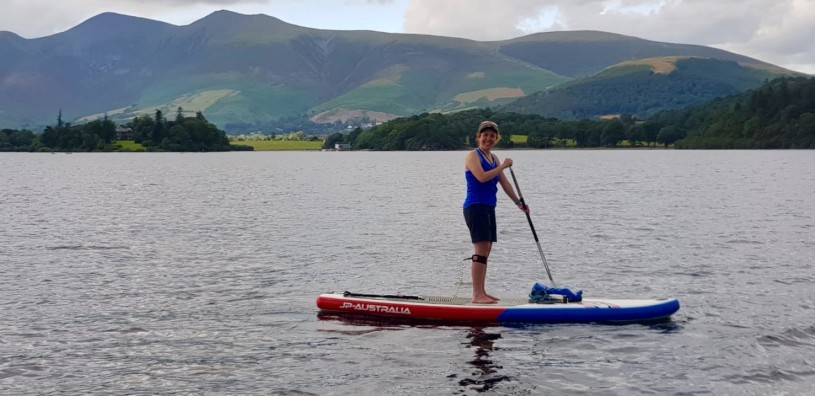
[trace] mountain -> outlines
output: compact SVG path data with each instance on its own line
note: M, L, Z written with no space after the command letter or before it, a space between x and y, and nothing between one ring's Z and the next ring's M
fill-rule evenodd
M678 56L717 59L734 61L749 67L774 69L779 72L784 70L755 59L705 46L657 42L624 35L594 31L576 31L572 32L558 32L538 33L510 40L499 42L501 53L524 61L567 77L577 77L593 75L611 66L631 60Z
M607 68L594 75L575 79L547 90L534 93L499 108L504 111L532 114L565 119L581 119L616 114L631 114L643 117L663 110L683 108L704 103L719 97L733 95L759 86L765 82L780 76L792 76L797 74L782 69L759 65L741 64L731 60L677 56L626 61Z
M112 13L100 14L63 33L36 39L25 39L8 32L0 32L0 127L29 127L34 129L54 122L61 108L64 120L82 121L106 116L119 121L160 110L173 115L179 107L189 112L203 111L209 120L228 131L230 125L268 125L283 117L309 117L317 123L365 117L382 121L423 112L447 112L473 108L503 105L533 93L567 85L595 75L602 81L605 70L622 62L662 56L691 57L729 61L743 68L769 70L766 75L789 73L764 62L708 47L661 43L620 35L591 31L540 33L505 41L483 42L445 37L365 31L328 31L295 26L266 15L245 15L220 10L187 26L180 26Z

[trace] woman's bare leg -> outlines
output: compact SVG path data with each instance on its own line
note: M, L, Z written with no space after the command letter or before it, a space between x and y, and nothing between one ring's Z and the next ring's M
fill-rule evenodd
M474 261L473 260L471 269L473 288L473 294L472 303L483 304L488 304L495 303L498 299L493 297L486 293L485 286L487 268L487 264ZM474 245L475 254L487 258L489 255L491 250L492 242L476 242Z

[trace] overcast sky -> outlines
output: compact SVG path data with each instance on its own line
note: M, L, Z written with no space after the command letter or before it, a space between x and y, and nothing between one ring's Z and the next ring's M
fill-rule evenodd
M503 0L60 0L4 0L0 20L0 31L10 31L27 38L41 37L64 31L99 13L109 11L163 21L178 25L186 25L217 10L226 9L245 14L267 14L293 24L321 29L364 30L441 35L483 40L500 40L537 32L569 30L597 30L618 33L657 41L706 45L738 53L794 70L815 74L815 0Z

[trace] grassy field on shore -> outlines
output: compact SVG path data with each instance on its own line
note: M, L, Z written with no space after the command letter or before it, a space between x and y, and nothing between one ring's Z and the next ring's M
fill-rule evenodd
M510 140L512 142L516 145L520 145L525 146L528 140L526 135L511 135Z
M245 145L253 147L255 151L292 151L315 150L322 150L323 141L288 141L266 140L249 140L245 141L237 140L230 140L230 143L236 145Z
M121 146L121 151L133 152L138 151L145 151L145 149L142 145L130 140L120 140L113 143Z
M322 141L248 141L230 140L230 144L237 145L244 145L253 147L255 151L293 151L316 150L321 150L323 145ZM113 142L121 146L120 151L132 152L141 151L145 151L145 147L132 141L121 140Z

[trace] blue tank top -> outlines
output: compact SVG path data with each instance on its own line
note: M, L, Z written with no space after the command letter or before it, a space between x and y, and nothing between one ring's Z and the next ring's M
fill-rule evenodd
M497 184L499 181L499 175L483 183L476 178L468 168L465 173L467 185L467 195L463 207L466 208L474 204L483 204L495 207L497 203ZM475 149L479 156L482 169L486 172L498 167L498 162L493 163L494 157L489 161L480 149Z

